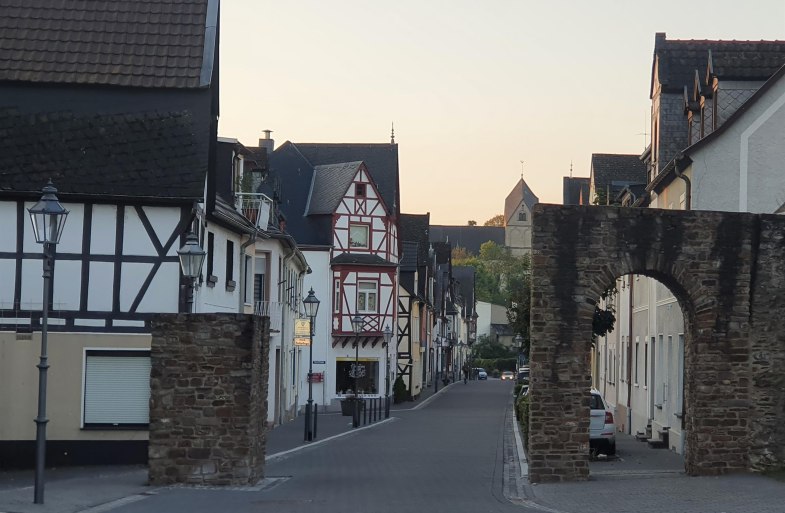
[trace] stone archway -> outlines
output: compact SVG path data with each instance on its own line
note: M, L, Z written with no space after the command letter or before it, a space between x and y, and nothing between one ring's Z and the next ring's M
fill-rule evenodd
M590 359L590 336L595 300L620 276L633 273L653 276L671 288L685 314L685 391L687 439L686 471L693 476L782 467L785 463L785 247L785 216L627 208L537 205L533 221L530 422L528 451L530 478L533 482L581 480L588 478Z

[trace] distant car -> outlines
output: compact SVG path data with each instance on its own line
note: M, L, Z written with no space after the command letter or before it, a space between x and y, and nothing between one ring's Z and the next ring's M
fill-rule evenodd
M477 373L477 379L480 380L487 380L488 376L487 372L482 368L478 368L476 369Z
M501 376L501 380L508 380L512 381L515 380L515 376L513 372L511 371L504 371Z
M595 454L603 453L609 456L615 455L616 451L616 446L615 435L616 429L613 414L608 407L601 394L598 390L592 389L591 394L590 406L591 410L590 429L590 450Z

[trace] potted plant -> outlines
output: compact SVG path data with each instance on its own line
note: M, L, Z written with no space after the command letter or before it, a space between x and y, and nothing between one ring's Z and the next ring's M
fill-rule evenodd
M356 397L353 391L350 389L345 392L345 396L340 400L341 408L341 412L343 416L352 416L354 411Z

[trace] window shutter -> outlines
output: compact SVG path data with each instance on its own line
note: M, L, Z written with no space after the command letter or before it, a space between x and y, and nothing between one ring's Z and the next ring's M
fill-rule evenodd
M88 353L86 358L84 424L108 424L112 425L131 424L149 424L150 375L151 364L148 352L143 356L95 356Z

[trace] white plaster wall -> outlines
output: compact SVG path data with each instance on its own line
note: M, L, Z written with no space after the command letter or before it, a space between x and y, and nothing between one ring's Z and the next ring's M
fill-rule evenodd
M67 261L61 260L55 262L55 271L53 275L53 310L79 310L80 304L81 282L81 261Z
M239 311L240 278L240 249L243 241L240 236L215 224L208 224L207 230L214 233L213 273L218 279L214 287L208 287L204 281L194 293L194 308L196 312L235 312ZM234 291L227 291L226 286L227 281L226 268L226 252L228 239L234 242L233 277L237 285ZM204 266L205 274L207 270L206 260Z
M126 207L124 211L123 253L127 255L135 255L156 256L157 252L140 219L136 210L132 207Z
M109 262L91 262L89 272L88 305L88 310L97 311L111 311L113 299L113 287L114 273L114 264Z
M304 255L312 272L304 276L303 287L304 294L308 293L309 289L313 288L315 296L320 300L320 305L314 328L313 359L317 361L325 361L325 364L313 364L313 372L324 372L324 382L313 384L314 401L328 405L334 397L335 383L335 356L332 346L332 275L329 262L330 256L330 251L303 251ZM303 364L298 370L299 405L304 404L307 399L308 352L303 350L302 360Z
M9 309L13 307L14 295L16 278L15 280L16 264L15 260L9 259L0 259L0 309Z
M161 245L164 246L175 230L180 221L180 210L173 207L148 207L142 207L146 215L152 226ZM179 244L176 240L166 255L171 256L177 256L176 250L179 249Z
M115 253L116 237L117 207L114 205L94 205L92 214L90 250L92 254L111 255Z
M477 322L477 337L490 335L491 327L490 329L491 321L491 304L487 302L478 301L476 306L478 315Z
M178 262L166 262L161 265L155 275L144 297L137 308L137 312L143 313L154 312L163 312L176 313L178 310L178 300L180 267Z
M17 215L17 203L8 201L0 201L0 234L4 234L0 238L0 252L16 252ZM29 219L24 222L30 223Z

